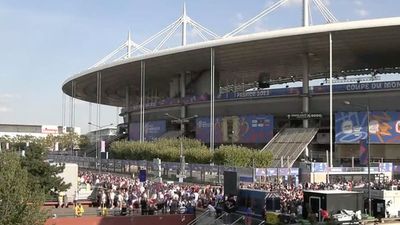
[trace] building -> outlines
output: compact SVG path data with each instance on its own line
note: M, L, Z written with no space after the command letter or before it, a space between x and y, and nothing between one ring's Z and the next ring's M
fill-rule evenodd
M384 160L400 163L398 149L400 145L400 80L388 81L377 81L382 75L399 72L400 65L397 59L400 54L400 17L391 18L332 23L310 26L306 18L302 27L237 36L226 35L222 38L200 43L173 48L134 57L129 54L123 60L98 65L71 77L64 82L62 89L65 94L84 101L122 107L121 115L128 130L130 140L150 140L182 130L186 136L197 138L210 146L210 152L219 144L242 144L273 152L274 156L273 167L291 166L298 162L299 157L310 161L329 162L329 166L362 165L366 155L360 151L360 141L368 139L372 162ZM176 120L165 116L167 114L182 118L185 123L175 124ZM186 121L187 116L198 118ZM301 83L301 87L292 87L296 83ZM311 83L321 81L316 85Z
M74 127L72 128L70 127L50 125L34 125L14 124L0 124L0 137L11 137L9 138L20 136L32 136L37 138L41 138L45 137L49 135L57 135L66 134L72 131L79 135L81 134L81 129L78 127Z
M86 135L91 143L95 143L97 139L98 140L107 140L117 135L117 128L115 127L105 127L107 128L103 128L96 130L88 132Z

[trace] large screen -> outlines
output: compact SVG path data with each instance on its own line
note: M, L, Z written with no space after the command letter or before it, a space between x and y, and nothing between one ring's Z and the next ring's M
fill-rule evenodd
M166 132L166 121L164 120L160 120L156 121L149 121L145 122L145 128L144 132L145 140L153 140L160 137L160 136ZM139 140L140 138L140 123L131 123L129 127L129 140Z
M214 139L215 143L266 143L273 138L273 128L274 120L272 115L241 115L243 116L238 116L216 117L214 125L215 132ZM201 117L196 119L196 138L206 143L210 142L210 117Z
M400 143L400 113L392 111L375 111L369 113L369 123L370 143ZM368 123L367 119L368 117L366 112L339 112L335 114L336 125L335 123L336 139L336 143L359 143L361 139L367 139L367 129Z

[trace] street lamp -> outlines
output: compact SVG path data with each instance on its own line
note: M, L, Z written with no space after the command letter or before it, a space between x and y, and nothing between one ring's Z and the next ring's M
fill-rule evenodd
M369 105L356 104L352 103L349 101L344 101L344 104L347 105L352 105L361 108L365 109L367 113L367 157L368 163L367 161L368 173L368 211L369 215L372 215L371 193L371 183L370 164L370 133L369 129L370 115L370 110Z
M179 181L179 182L183 182L183 178L185 177L185 162L183 152L183 142L184 128L183 124L186 123L188 123L190 119L197 118L198 116L199 115L195 115L193 116L184 118L180 117L181 118L168 114L170 113L165 113L164 115L173 119L171 122L174 123L180 124L180 130L181 128L180 137L180 174L178 175Z
M95 144L96 158L98 158L99 168L99 173L101 173L101 151L98 151L98 142L100 138L101 140L100 130L106 127L114 125L112 124L114 123L109 123L111 124L101 126L93 123L92 122L88 122L89 125L93 126L98 128L99 129L95 131Z

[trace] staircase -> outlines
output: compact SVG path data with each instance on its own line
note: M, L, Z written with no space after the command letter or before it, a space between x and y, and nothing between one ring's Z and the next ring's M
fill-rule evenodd
M307 147L312 140L318 132L318 128L285 128L277 134L274 137L262 150L271 152L273 156L273 160L270 167L281 167L282 158L283 160L283 167L292 167L294 163L297 159Z

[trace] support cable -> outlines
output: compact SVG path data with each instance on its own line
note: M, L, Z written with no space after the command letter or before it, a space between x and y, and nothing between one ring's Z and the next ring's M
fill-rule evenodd
M154 52L158 51L165 43L165 42L169 40L171 36L175 33L178 28L179 28L180 24L177 24L174 28L170 30L170 31L157 46L153 51Z
M223 36L224 38L233 36L247 28L249 26L253 24L263 17L267 15L275 10L281 6L289 0L280 0L261 12L262 13L260 13L243 24L229 33Z

